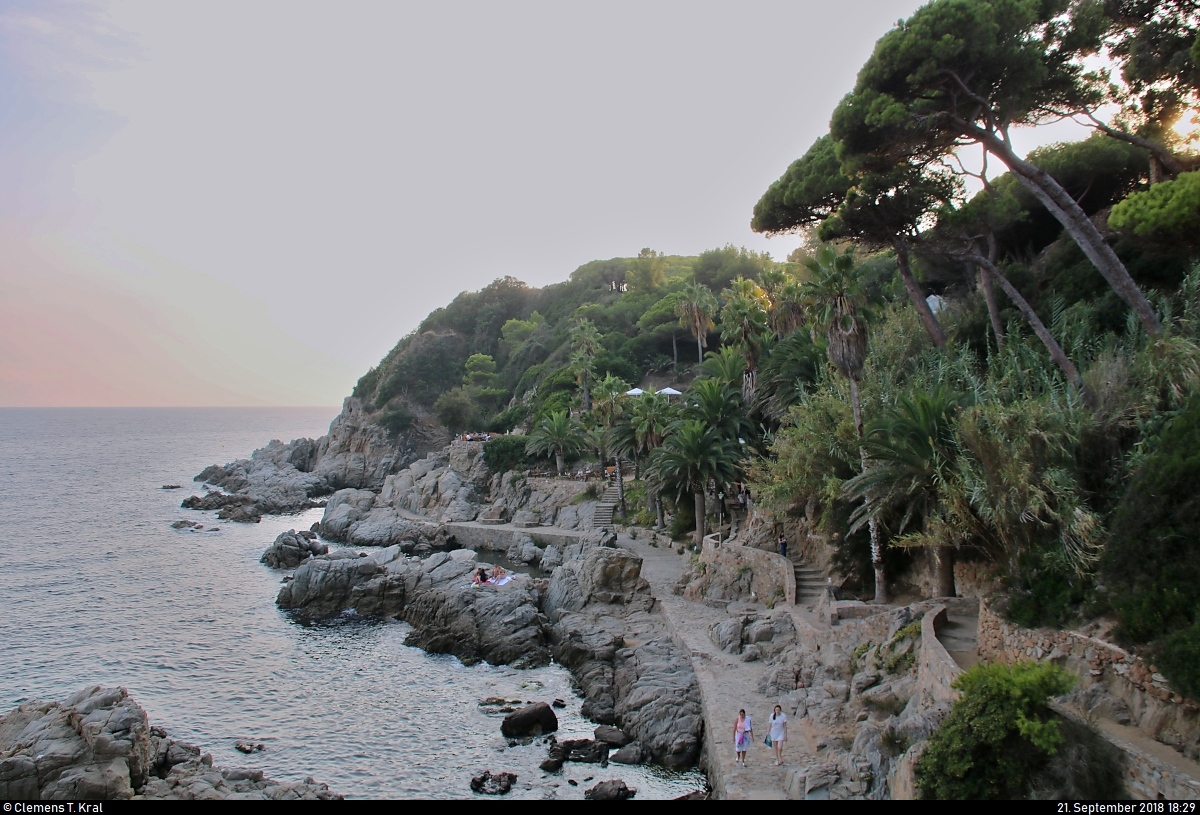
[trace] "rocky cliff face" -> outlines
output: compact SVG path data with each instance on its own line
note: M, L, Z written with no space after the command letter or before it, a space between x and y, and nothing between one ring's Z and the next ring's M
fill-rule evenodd
M150 726L145 711L121 688L94 687L82 690L61 703L28 702L0 718L0 798L11 800L107 800L137 798L216 800L220 799L341 800L324 785L310 780L297 784L284 784L264 778L261 771L227 770L212 766L212 757L193 745L174 741L162 729Z
M418 417L409 430L394 439L366 413L362 401L352 395L344 400L342 412L333 421L326 436L317 441L312 471L319 476L330 490L346 488L379 489L388 475L396 472L422 456L445 445L448 440L446 431L429 418Z
M347 396L342 411L331 424L328 434L316 440L299 439L286 443L276 440L253 452L250 458L205 468L194 480L219 488L223 492L184 499L184 508L209 509L220 508L230 520L253 521L263 514L293 513L317 505L317 499L339 489L380 489L390 475L445 444L445 431L428 418L418 417L410 429L394 438L368 415L359 399Z

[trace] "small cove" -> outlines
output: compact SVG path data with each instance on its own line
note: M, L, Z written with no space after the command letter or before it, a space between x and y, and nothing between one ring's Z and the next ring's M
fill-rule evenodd
M500 716L481 711L478 701L493 696L533 701L563 698L558 738L590 736L594 725L581 717L569 674L558 665L526 672L490 665L464 666L454 657L431 655L403 644L409 628L405 623L349 616L304 626L273 605L282 574L257 563L261 553L280 531L306 529L321 516L321 509L246 525L218 522L214 513L180 510L178 501L193 492L192 476L206 465L244 457L271 438L315 437L323 433L336 409L214 409L24 410L0 410L0 488L8 503L0 528L8 547L0 587L10 611L0 621L0 699L5 711L28 699L62 699L86 684L124 684L156 724L212 753L220 765L258 768L280 780L312 777L353 798L466 798L470 776L485 769L518 773L512 798L582 798L584 788L607 778L623 778L645 798L675 797L704 785L703 775L650 768L568 764L559 776L547 776L537 768L547 752L540 740L511 746L499 733ZM180 518L220 527L218 532L187 532L169 528ZM267 751L246 757L232 748L238 738L262 741ZM506 569L529 572L530 567L499 560ZM481 562L496 563L498 552L480 552ZM163 484L182 484L183 490L159 490Z

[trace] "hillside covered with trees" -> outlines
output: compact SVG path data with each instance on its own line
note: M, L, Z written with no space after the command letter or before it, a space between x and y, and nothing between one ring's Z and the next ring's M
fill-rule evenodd
M505 277L432 313L356 384L355 392L376 422L401 435L418 416L435 416L450 431L520 432L489 444L491 460L520 468L541 454L559 468L577 456L631 462L639 478L626 498L629 519L702 535L717 516L704 488L748 481L762 506L779 517L810 517L828 536L847 584L882 601L922 547L936 553L939 594L954 594L954 560L989 563L1004 580L1007 614L1022 625L1065 625L1100 615L1114 616L1121 641L1151 655L1176 688L1200 698L1200 497L1200 158L1192 151L1200 76L1200 13L1190 0L934 0L882 37L822 135L764 194L751 215L755 231L804 233L806 245L784 261L727 246L687 258L643 250L638 256L587 263L559 284L537 289ZM1072 117L1093 130L1087 138L1018 154L1010 132ZM626 391L653 382L688 385L682 399Z

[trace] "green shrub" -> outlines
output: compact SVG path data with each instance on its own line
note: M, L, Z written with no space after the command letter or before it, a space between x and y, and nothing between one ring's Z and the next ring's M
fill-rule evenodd
M494 473L502 473L514 470L528 470L533 462L525 453L525 446L528 437L521 435L507 436L496 436L484 444L483 451L485 462Z
M1194 699L1200 698L1200 621L1188 627L1178 630L1164 637L1155 655L1156 665L1176 689Z
M953 684L962 694L943 723L930 738L914 769L921 797L945 800L986 800L1024 798L1038 769L1044 766L1063 741L1058 720L1046 705L1048 698L1067 693L1073 682L1071 675L1050 663L1023 662L1014 664L977 665L959 677Z
M382 413L378 420L379 425L385 428L390 436L394 439L411 427L415 420L415 415L403 408L391 408Z
M522 423L528 416L528 408L521 404L516 404L495 415L488 423L485 429L494 433L507 433Z
M371 367L358 381L354 387L352 394L355 398L367 399L373 396L378 385L380 374L380 370L376 367Z
M1200 480L1200 396L1193 396L1163 433L1154 451L1136 472L1113 517L1111 538L1106 550L1103 566L1112 604L1120 623L1119 635L1132 644L1153 644L1159 668L1177 690L1196 699L1200 692L1200 660L1186 657L1197 652L1195 633L1200 622L1200 597L1195 589L1200 582L1200 495L1195 489Z

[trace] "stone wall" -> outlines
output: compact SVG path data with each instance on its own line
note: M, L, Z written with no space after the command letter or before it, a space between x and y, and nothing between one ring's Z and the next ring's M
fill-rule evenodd
M949 654L937 637L937 632L947 619L947 609L945 605L940 605L926 613L922 620L921 646L917 664L917 690L922 708L927 709L939 703L953 704L960 694L950 686L963 671Z
M1049 704L1059 715L1073 720L1093 730L1103 739L1116 748L1120 755L1124 772L1123 781L1127 792L1135 798L1143 800L1200 800L1200 776L1193 776L1179 770L1173 762L1168 762L1109 729L1096 727L1077 711L1053 699Z
M715 571L715 583L727 577L730 584L734 583L744 570L748 570L750 590L759 602L770 604L773 598L781 598L775 602L795 603L796 592L795 575L791 561L777 554L728 542L717 544L714 539L706 536L700 558L706 566L706 571Z
M470 522L464 523L448 523L443 525L462 547L479 551L506 551L518 538L527 537L532 538L541 548L552 544L562 548L579 541L581 535L562 530L553 530L546 528L522 528L507 526L486 526Z
M1194 760L1200 752L1200 704L1173 691L1165 679L1142 659L1113 644L1077 632L1046 629L1024 629L1007 621L981 600L978 636L979 658L990 661L1047 660L1058 663L1081 679L1084 687L1103 682L1105 690L1123 702L1131 725L1139 729L1148 737L1180 750Z
M1070 701L1081 708L1097 705L1091 712L1117 724L1097 731L1120 751L1126 773L1125 785L1131 794L1145 799L1194 799L1200 797L1200 766L1194 763L1200 751L1200 705L1174 692L1162 676L1142 659L1113 644L1077 632L1022 628L1007 621L981 600L978 635L979 658L989 661L1051 660L1080 678ZM1156 749L1135 745L1134 737L1151 740L1183 754L1176 759L1169 754L1155 756ZM1058 704L1056 710L1080 721L1085 721L1077 710ZM1131 739L1121 738L1119 732L1131 733Z

